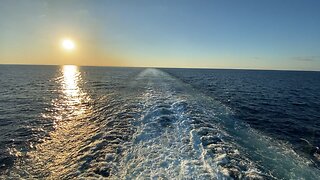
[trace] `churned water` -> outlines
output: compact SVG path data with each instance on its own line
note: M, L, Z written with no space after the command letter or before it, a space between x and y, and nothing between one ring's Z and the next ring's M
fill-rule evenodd
M320 175L318 166L319 155L316 148L319 142L319 104L317 100L320 91L319 73L301 72L218 70L164 69L136 68L111 68L64 66L16 66L2 65L0 71L0 178L48 179L97 178L124 179L296 179L318 179Z

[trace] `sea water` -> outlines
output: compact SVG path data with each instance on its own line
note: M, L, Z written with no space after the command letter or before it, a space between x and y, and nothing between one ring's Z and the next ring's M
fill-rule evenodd
M318 179L320 175L316 148L319 142L319 112L320 73L314 72L228 70L173 69L133 68L82 67L72 66L24 66L2 65L0 69L0 178L42 178L52 179L85 178L136 179L311 179Z

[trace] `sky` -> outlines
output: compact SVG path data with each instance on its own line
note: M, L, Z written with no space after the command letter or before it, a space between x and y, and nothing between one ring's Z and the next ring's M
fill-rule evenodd
M314 70L320 70L320 0L314 0L153 0L53 0L0 0L0 64L70 64L92 66L166 67L219 68L270 69ZM65 38L69 38L75 41L76 47L71 53L61 48L61 40Z

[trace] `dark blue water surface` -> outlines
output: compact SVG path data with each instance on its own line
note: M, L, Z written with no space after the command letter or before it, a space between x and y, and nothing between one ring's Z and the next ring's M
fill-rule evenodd
M165 71L180 79L186 83L216 99L231 108L235 117L248 123L252 127L257 129L273 137L290 142L294 145L295 150L300 151L312 156L314 152L308 147L308 142L314 147L320 147L320 72L292 71L249 70L240 70L184 69L165 69Z
M49 179L72 179L76 178L113 179L286 179L320 179L319 165L320 153L317 149L320 143L320 72L234 70L178 69L128 68L94 67L0 65L0 178Z

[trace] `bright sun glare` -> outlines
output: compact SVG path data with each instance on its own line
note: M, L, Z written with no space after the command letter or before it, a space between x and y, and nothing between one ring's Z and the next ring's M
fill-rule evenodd
M67 50L71 50L75 49L75 45L74 41L73 41L70 39L63 39L62 41L62 45L63 49Z

